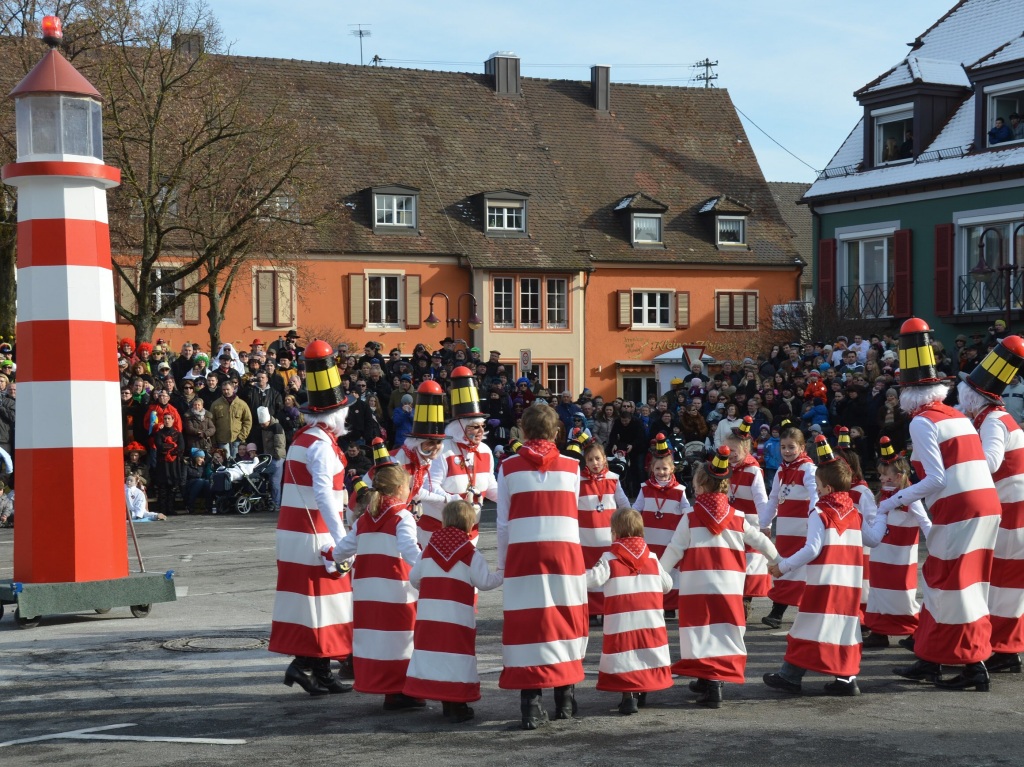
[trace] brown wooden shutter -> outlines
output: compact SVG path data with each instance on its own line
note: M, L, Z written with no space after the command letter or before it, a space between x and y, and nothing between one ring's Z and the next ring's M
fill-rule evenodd
M955 275L954 268L955 246L955 225L950 223L935 225L935 259L934 263L935 273L935 312L937 316L949 316L953 314L955 305L954 296Z
M716 328L725 329L730 329L732 326L732 315L731 308L732 294L727 292L720 292L715 295L716 317Z
M678 291L676 295L677 312L676 315L676 327L679 329L685 329L689 327L690 323L690 295L689 291Z
M201 317L200 297L198 292L186 298L182 306L182 321L184 325L200 325ZM197 272L192 272L184 277L181 282L182 289L189 289L194 287L199 279Z
M348 293L349 302L348 319L348 326L354 328L361 328L365 326L365 277L363 273L352 273L348 275L349 288Z
M277 305L277 324L281 327L296 327L296 321L293 284L294 278L291 272L275 272Z
M138 278L138 269L131 267L124 267L123 271L125 275L123 278L115 272L114 274L115 286L115 299L120 307L129 314L134 314L138 311L136 299L127 281L130 281L132 286L136 283ZM127 320L117 314L117 322L121 324L128 324Z
M831 305L836 303L836 261L837 241L833 239L824 239L819 241L817 272L817 300L820 305Z
M274 286L273 271L260 270L255 273L254 278L253 290L255 298L256 316L256 326L261 327L270 327L274 325L275 316L274 309Z
M897 318L906 318L912 316L912 230L904 229L894 232L894 284L892 292L892 305L890 309L892 315Z
M421 293L421 275L405 275L405 315L406 319L405 324L407 329L413 329L421 327L422 318Z
M618 308L617 327L621 329L631 327L632 321L632 296L631 291L621 291L617 291Z
M758 305L759 295L756 293L748 293L743 295L745 311L745 315L741 321L744 327L750 329L756 329L758 326Z

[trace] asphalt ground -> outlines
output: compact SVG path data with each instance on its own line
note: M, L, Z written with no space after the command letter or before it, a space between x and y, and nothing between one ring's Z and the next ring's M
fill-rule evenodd
M44 617L35 629L18 628L9 606L0 624L0 743L38 737L37 741L0 746L0 765L102 765L107 766L336 764L411 765L502 764L601 765L606 764L739 765L1024 765L1024 675L995 675L990 693L942 691L894 678L891 667L913 660L901 647L865 652L859 683L864 693L856 698L830 698L821 691L826 677L807 675L802 696L794 697L766 689L760 676L779 667L791 614L779 631L760 625L769 601L756 599L748 634L748 684L726 686L724 707L714 711L696 707L683 679L670 690L650 694L648 707L630 718L617 714L618 695L594 690L601 639L600 629L592 629L585 682L576 688L581 716L530 732L519 730L518 693L496 688L500 666L501 590L480 594L478 653L483 689L474 721L459 726L446 723L436 702L419 711L384 713L380 697L354 693L314 698L281 683L288 659L266 652L275 579L273 516L257 513L249 516L189 516L137 526L147 571L175 570L179 600L154 606L149 618L135 619L125 607L100 615L90 613ZM0 530L0 581L11 578L12 530ZM481 551L494 563L493 510L485 514ZM86 738L65 735L82 729ZM553 708L549 690L544 705Z

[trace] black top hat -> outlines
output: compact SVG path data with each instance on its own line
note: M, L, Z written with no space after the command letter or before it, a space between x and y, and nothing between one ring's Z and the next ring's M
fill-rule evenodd
M946 379L937 368L934 350L931 344L931 330L926 322L920 318L912 317L903 323L900 330L899 364L900 368L900 386L926 386L944 382Z
M842 426L838 428L837 439L837 445L840 450L848 450L852 448L849 428Z
M440 440L445 439L444 396L442 387L436 381L424 381L418 388L414 398L413 425L409 436L415 438Z
M1016 335L1011 335L1001 340L993 350L986 355L970 374L960 373L960 377L974 390L988 401L1002 406L1002 395L1004 390L1013 380L1024 365L1024 339Z
M395 461L388 450L386 444L382 438L378 437L373 439L371 443L372 455L375 468Z
M751 430L753 424L753 420L751 416L745 415L738 427L733 427L732 432L734 435L742 440L751 440L752 437Z
M825 465L833 463L839 460L833 451L830 445L824 435L820 434L815 439L815 445L818 465Z
M672 451L664 434L659 432L651 442L650 448L650 452L653 458L672 457Z
M722 444L704 465L709 475L719 480L726 479L731 476L732 470L729 464L729 458L731 454L730 448Z
M898 460L901 456L894 448L889 437L883 435L879 441L880 462L887 465L891 464Z
M477 385L470 369L464 366L458 366L452 370L450 376L452 383L450 391L451 409L453 420L465 418L477 418L486 416L481 407Z
M577 440L571 439L568 440L565 448L563 449L562 454L571 458L575 458L581 462L583 459L583 452L580 444Z
M348 407L357 400L354 395L346 395L341 388L341 380L332 349L326 342L318 340L311 343L306 349L306 386L308 397L307 402L299 408L302 412L315 414L327 412L344 407Z

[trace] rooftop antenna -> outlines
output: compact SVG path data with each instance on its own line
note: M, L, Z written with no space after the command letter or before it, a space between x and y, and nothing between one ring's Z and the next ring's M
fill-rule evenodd
M368 29L363 29L364 26L372 26L369 24L349 24L350 27L354 26L358 29L351 30L350 34L359 38L360 52L360 61L361 67L364 63L363 58L363 38L372 36L372 32Z
M694 68L704 68L704 74L697 74L693 79L704 82L704 87L709 88L714 87L711 82L718 79L718 75L714 73L712 68L718 66L719 61L711 61L705 57L705 60L700 61L693 65Z

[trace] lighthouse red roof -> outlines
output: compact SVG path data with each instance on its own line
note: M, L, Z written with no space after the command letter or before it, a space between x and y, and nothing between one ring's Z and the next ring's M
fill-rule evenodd
M103 99L97 89L58 52L52 48L10 93L9 98L36 93L56 93L86 96L101 100Z

